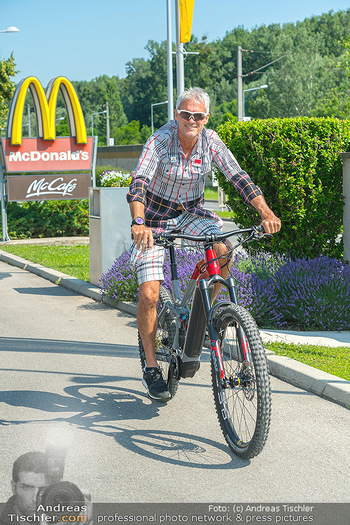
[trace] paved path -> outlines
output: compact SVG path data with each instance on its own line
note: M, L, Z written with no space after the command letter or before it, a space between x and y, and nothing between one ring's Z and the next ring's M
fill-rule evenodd
M272 377L273 401L273 415L269 440L262 454L250 462L241 460L230 454L221 434L216 418L209 376L209 362L205 362L195 377L182 383L175 398L165 406L149 400L141 384L137 347L137 333L134 318L56 285L24 270L0 262L0 286L1 294L0 329L1 365L0 376L0 422L1 456L0 501L5 501L10 496L10 473L13 460L23 452L34 449L44 450L51 430L61 443L67 433L67 452L65 478L91 490L94 501L185 502L349 502L350 466L349 411L338 405Z

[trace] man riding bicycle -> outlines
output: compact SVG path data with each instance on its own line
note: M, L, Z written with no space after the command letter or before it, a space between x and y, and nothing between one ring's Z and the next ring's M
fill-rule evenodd
M131 230L133 238L131 249L131 261L136 267L139 286L139 301L137 315L137 322L146 357L146 366L143 372L143 383L152 399L167 401L171 396L155 357L155 337L157 326L156 308L158 301L160 284L163 280L164 248L154 244L152 231L167 231L178 230L195 235L217 234L222 232L222 222L216 213L204 209L204 189L206 174L210 171L212 162L235 187L247 204L253 206L260 215L266 233L275 233L280 230L281 222L267 205L261 191L240 167L235 158L215 132L204 127L209 118L209 95L202 89L195 87L183 92L177 100L175 112L175 121L171 120L152 135L145 144L133 176L127 197L132 217ZM230 257L225 258L231 247L222 243L214 246L216 253L223 257L219 259L222 277L228 277L230 266ZM215 285L214 298L218 293L220 285Z

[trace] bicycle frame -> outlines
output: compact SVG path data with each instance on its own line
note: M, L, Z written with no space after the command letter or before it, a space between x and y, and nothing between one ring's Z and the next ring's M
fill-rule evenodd
M205 337L205 329L207 328L216 371L220 382L224 381L224 370L218 334L214 322L216 313L218 309L231 303L223 300L212 307L212 299L213 285L218 282L227 288L232 303L237 304L237 299L234 281L230 275L226 280L220 274L220 267L213 246L213 242L208 242L204 244L205 252L205 258L198 262L189 281L187 288L182 298L179 285L175 252L173 244L168 246L170 259L172 287L174 306L169 304L164 307L172 309L176 316L177 327L174 348L180 349L179 336L182 324L189 317L183 349L180 353L181 362L180 369L181 377L193 377L199 367L200 357ZM247 345L244 339L244 334L238 332L240 354L242 359L247 359ZM189 303L194 293L191 312L189 312Z

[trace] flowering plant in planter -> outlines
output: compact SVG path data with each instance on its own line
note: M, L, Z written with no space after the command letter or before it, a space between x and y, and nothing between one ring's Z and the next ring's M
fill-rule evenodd
M131 173L124 173L120 171L114 170L108 170L101 173L100 179L100 183L101 187L128 187L131 182Z

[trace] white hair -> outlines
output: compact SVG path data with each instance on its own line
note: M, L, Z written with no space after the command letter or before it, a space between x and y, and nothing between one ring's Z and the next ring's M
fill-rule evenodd
M194 99L202 103L204 103L205 107L205 112L209 114L210 99L209 95L202 89L198 87L193 87L185 90L178 98L176 104L177 111L181 107L182 102L192 100Z

